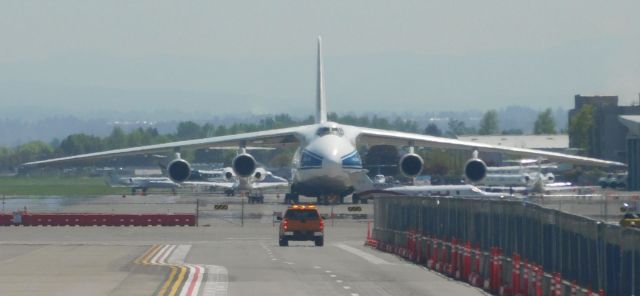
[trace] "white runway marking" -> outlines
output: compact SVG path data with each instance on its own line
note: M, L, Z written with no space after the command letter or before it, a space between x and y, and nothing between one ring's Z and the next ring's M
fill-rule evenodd
M168 264L171 264L180 265L185 263L185 259L191 248L191 245L180 245L175 248L175 249L170 255L167 261Z
M344 281L340 280L336 280L336 283L341 283Z
M393 264L373 255L360 250L355 248L341 243L334 244L334 247L335 246L362 258L373 264Z
M336 276L337 275L331 274L330 277L335 278Z
M207 280L204 286L203 295L222 296L228 295L228 271L224 266L209 265L205 266L207 273Z
M201 286L203 282L203 278L208 269L204 265L190 264L186 264L185 260L191 248L191 245L164 245L154 250L155 254L148 259L144 260L140 263L145 264L179 267L187 269L186 277L182 283L177 295L180 296L191 296L198 295ZM210 283L208 291L202 291L202 295L227 295L226 289L227 285L227 281L226 268L216 266L209 278Z
M315 266L312 268L317 269L321 269L321 267L319 266Z
M342 287L346 290L348 290L352 287L348 286L344 286Z

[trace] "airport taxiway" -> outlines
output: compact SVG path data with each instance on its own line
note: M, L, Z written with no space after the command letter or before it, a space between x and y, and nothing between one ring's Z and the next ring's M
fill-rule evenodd
M484 295L482 291L463 283L452 280L391 255L363 246L367 225L365 220L341 219L327 222L325 247L316 247L310 242L291 242L290 247L279 247L277 243L277 229L269 215L275 210L287 207L273 202L262 205L243 205L247 218L241 227L235 215L218 216L215 212L202 218L201 227L8 227L0 228L0 290L6 295L284 295ZM333 207L323 207L320 211L343 211L347 204Z

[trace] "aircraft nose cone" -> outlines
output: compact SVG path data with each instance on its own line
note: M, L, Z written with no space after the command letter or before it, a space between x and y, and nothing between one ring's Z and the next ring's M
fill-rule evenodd
M326 155L323 160L323 167L330 176L335 176L341 173L341 161L340 157L336 155L330 154L331 155Z

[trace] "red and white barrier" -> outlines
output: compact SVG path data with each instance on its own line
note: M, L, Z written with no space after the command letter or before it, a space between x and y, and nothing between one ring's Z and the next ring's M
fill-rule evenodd
M386 252L394 253L410 261L414 261L420 264L426 260L426 267L450 276L499 295L527 296L531 295L540 296L544 295L557 296L565 296L565 291L572 296L584 295L583 290L574 281L565 286L560 273L552 273L548 286L543 282L545 274L542 266L523 260L519 253L513 253L511 258L505 258L498 247L491 247L488 254L481 251L478 244L473 249L471 242L460 243L457 239L453 238L449 242L433 237L421 236L416 233L406 233L407 240L399 245L389 244L377 240L370 236L370 230L367 230L368 237L365 244ZM510 261L510 270L504 270L506 261ZM597 295L604 295L603 291L599 290ZM594 295L589 288L587 295Z

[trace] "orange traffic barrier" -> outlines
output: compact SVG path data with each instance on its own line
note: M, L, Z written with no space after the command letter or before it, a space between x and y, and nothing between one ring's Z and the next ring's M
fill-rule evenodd
M570 295L573 296L577 296L578 290L577 285L575 280L571 282L571 290Z
M467 241L463 248L462 271L461 277L465 279L469 278L468 277L471 272L471 245L469 241Z
M452 238L451 243L451 252L449 270L449 274L454 275L458 270L458 245L457 240L456 238Z
M497 291L498 289L497 272L498 274L497 252L497 248L493 247L491 247L490 252L490 272L489 285L488 289L492 291Z
M444 239L442 242L441 240L441 247L442 247L441 251L441 255L439 264L437 270L440 272L442 272L447 262L447 249L446 247L447 243Z
M501 287L502 285L502 264L503 264L501 256L501 251L499 248L495 248L497 249L496 256L497 265L496 280L496 287Z
M520 284L521 280L520 275L520 256L516 253L514 253L512 259L512 292L515 293L520 293Z
M525 295L529 295L529 280L530 266L525 259L523 266L523 284L521 292Z
M535 267L536 278L535 287L535 295L538 296L542 296L542 286L543 274L543 270L542 266L539 266L539 265Z
M428 262L428 268L433 269L435 269L434 268L438 261L438 251L437 240L435 239L434 238L431 242L431 253L430 251L431 257Z
M422 241L421 237L419 237L416 239L415 248L415 261L419 264L421 263L422 255L422 245L421 241Z
M562 283L561 274L557 272L553 274L552 281L550 287L550 295L553 296L562 296L563 294Z

